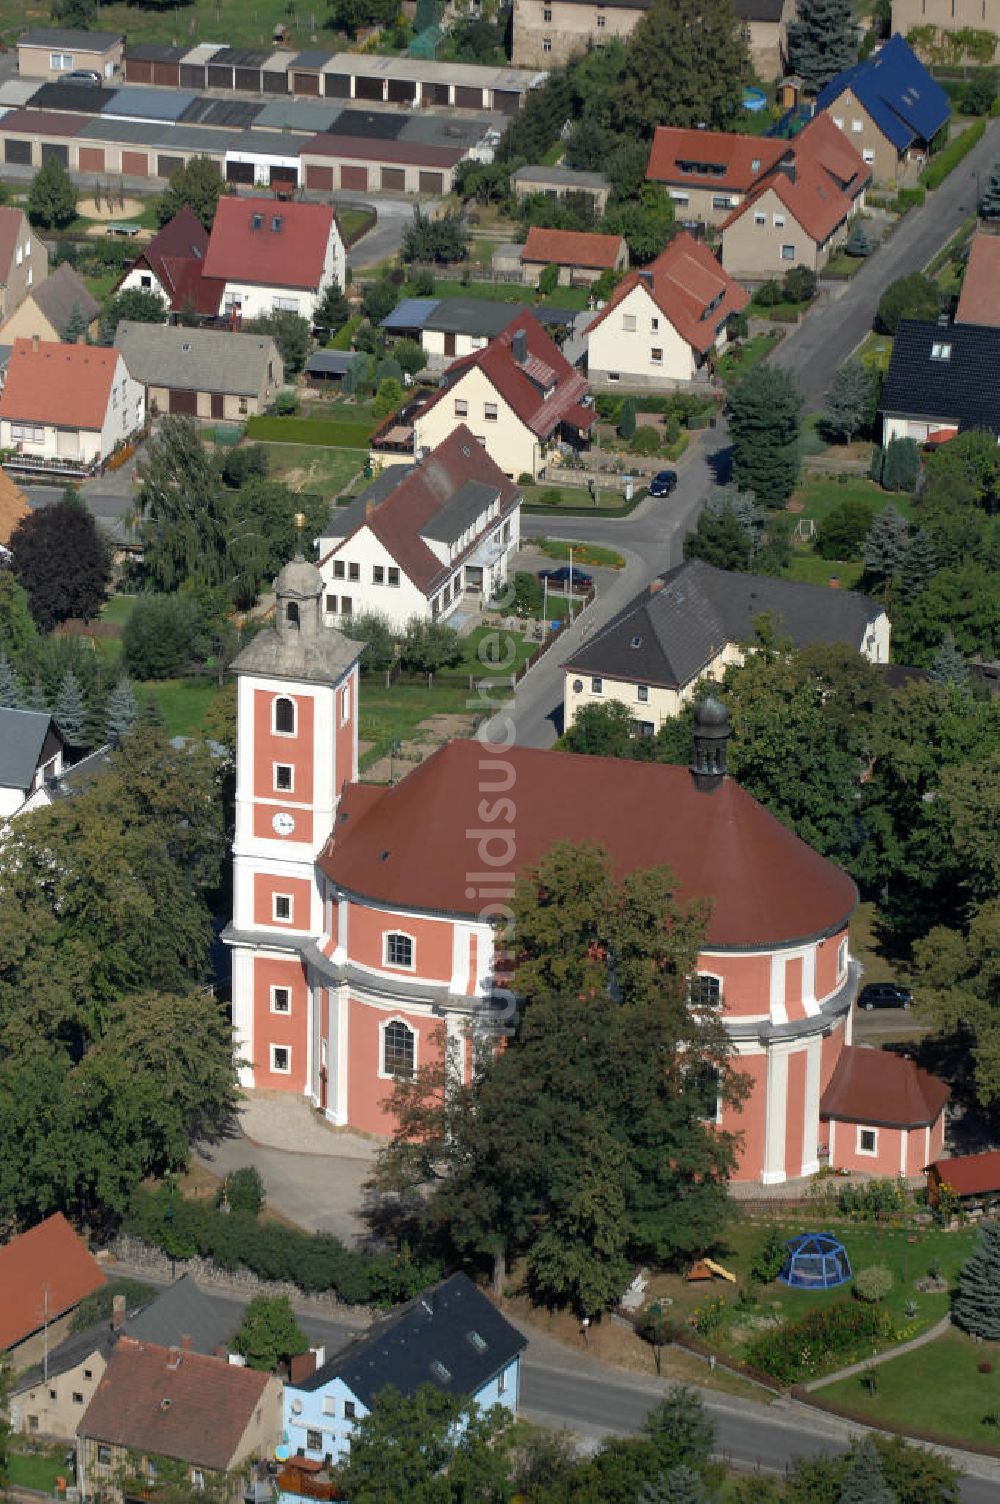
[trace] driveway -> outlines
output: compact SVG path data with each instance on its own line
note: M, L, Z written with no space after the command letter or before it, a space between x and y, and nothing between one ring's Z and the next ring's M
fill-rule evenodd
M413 221L414 204L409 201L379 196L375 197L338 190L332 195L335 206L375 210L377 217L376 225L351 247L348 253L348 261L352 269L356 271L373 266L395 256L400 248L405 231ZM427 213L435 207L435 200L430 200L420 206Z
M816 410L835 372L863 340L871 328L879 298L888 285L906 274L921 270L975 212L981 183L986 181L995 157L1000 155L1000 120L993 120L978 145L928 198L923 207L908 214L889 240L864 265L849 283L837 285L830 301L805 319L774 352L773 363L795 377L805 397L807 410Z

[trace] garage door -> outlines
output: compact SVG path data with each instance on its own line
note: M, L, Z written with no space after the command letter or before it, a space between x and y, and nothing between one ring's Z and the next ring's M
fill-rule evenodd
M341 169L341 188L350 190L366 192L368 188L368 169L364 166L353 166L344 164Z
M80 145L79 150L79 171L84 172L103 172L105 168L105 152L103 147L87 147Z
M179 71L180 87L186 90L203 90L206 86L206 70L204 64L182 64Z
M157 175L167 180L184 167L184 157L179 157L159 154L157 158Z
M345 98L350 98L350 77L345 74L329 72L323 75L325 93L326 97Z
M212 419L221 419L225 416L224 409L224 395L220 393L212 393L210 396L210 411Z
M287 71L263 71L261 77L262 91L267 94L280 95L287 95L289 88Z
M493 97L493 105L494 109L506 115L512 115L517 113L521 96L515 91L494 90Z
M371 101L381 101L383 97L383 86L381 78L373 78L361 76L357 76L355 80L355 98Z
M307 164L305 170L305 185L308 189L333 192L333 168L328 166L322 166L318 164Z
M298 187L298 173L296 168L286 165L276 165L272 164L269 169L269 186L285 189Z
M230 182L248 184L252 185L254 181L254 164L234 161L226 162L226 180Z
M234 86L233 69L231 65L216 65L209 63L207 67L207 87L230 91L232 91Z
M179 88L179 65L175 62L153 62L152 81L156 85L175 88Z
M261 91L261 76L259 68L237 66L234 70L234 81L236 90L256 93Z
M416 96L416 81L389 78L387 88L387 97L390 102L412 102Z
M292 73L292 93L314 97L318 97L320 92L319 74L297 73Z
M78 430L59 429L56 434L57 446L57 454L61 457L74 458L79 455L80 447L80 436Z
M464 86L455 86L455 105L459 107L479 109L483 107L483 90L479 88L472 88Z
M22 165L31 165L32 159L32 142L7 138L4 144L4 158L7 163Z
M426 81L422 83L421 92L422 101L426 104L441 105L447 106L449 102L449 85L439 83L431 83Z
M68 146L60 144L43 142L41 146L41 157L43 164L54 160L59 162L63 167L68 167Z
M405 170L400 168L394 168L382 167L381 172L381 190L388 192L405 192Z
M174 414L197 416L197 392L171 389L169 393L169 413Z
M125 78L127 84L148 84L154 81L153 65L150 61L131 58L126 55L125 62Z
M443 174L439 172L421 171L419 175L419 191L423 193L439 195L443 192Z
M122 174L130 176L149 176L148 154L144 152L126 151L122 150Z

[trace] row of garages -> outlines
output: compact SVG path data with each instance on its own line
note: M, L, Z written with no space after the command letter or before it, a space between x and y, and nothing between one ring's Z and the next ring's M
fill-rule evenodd
M0 139L4 164L37 168L53 158L77 176L117 176L166 180L195 155L210 158L226 181L237 186L268 186L280 191L301 188L317 192L352 191L439 195L450 191L454 169L467 154L467 149L411 141L325 133L299 138L286 134L245 131L232 133L210 129L98 118L16 109L0 117Z
M204 44L191 48L141 43L125 50L124 63L126 82L186 90L212 90L276 96L280 95L486 110L516 114L527 92L545 79L545 72L365 54L327 52L313 48L296 54L288 50L259 51Z

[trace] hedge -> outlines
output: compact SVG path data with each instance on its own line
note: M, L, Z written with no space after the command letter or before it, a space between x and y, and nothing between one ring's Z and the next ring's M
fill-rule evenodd
M123 1231L150 1243L177 1260L198 1256L208 1259L229 1272L244 1267L263 1280L288 1281L306 1293L333 1292L344 1303L391 1305L410 1298L442 1276L440 1266L419 1264L402 1255L370 1254L349 1249L332 1234L313 1233L237 1211L224 1212L209 1202L171 1194L163 1186L156 1192L138 1189L123 1225Z
M284 418L252 415L247 422L247 436L258 441L362 449L367 449L376 424L365 422L349 422L330 419Z
M920 181L926 188L933 189L939 186L949 174L978 143L985 133L987 123L986 119L980 119L954 139L941 151L934 156L920 174Z
M354 336L363 322L363 315L359 313L350 317L340 329L330 340L327 348L342 351L348 351L352 349Z

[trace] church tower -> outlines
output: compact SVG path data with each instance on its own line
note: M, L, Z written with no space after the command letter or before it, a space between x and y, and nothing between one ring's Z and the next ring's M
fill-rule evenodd
M314 869L315 858L330 835L342 787L357 777L358 659L363 648L323 621L321 575L300 553L282 569L274 583L275 620L248 643L232 664L237 680L237 762L233 918L228 938L233 947L233 1016L235 1049L243 1061L242 1084L303 1092L312 1077L312 1004L301 949L323 933L322 903Z

